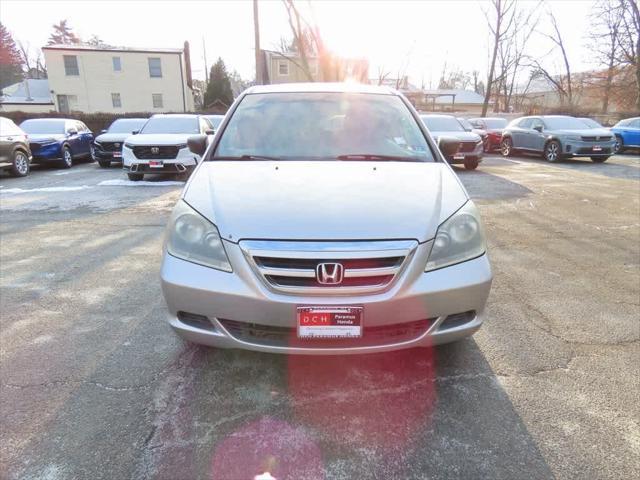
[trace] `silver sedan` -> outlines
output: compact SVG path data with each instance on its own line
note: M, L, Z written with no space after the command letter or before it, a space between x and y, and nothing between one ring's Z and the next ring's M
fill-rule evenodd
M343 354L376 352L432 345L461 339L474 333L481 325L492 278L480 214L410 104L398 92L382 87L311 83L252 87L237 99L210 146L204 136L190 138L190 149L204 158L190 179L168 223L161 274L162 286L168 309L168 321L179 335L194 342L217 347L300 354ZM445 155L457 151L460 142L442 139L440 148Z

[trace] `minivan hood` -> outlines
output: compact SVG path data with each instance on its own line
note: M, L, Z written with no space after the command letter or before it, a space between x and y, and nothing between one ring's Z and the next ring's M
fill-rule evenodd
M193 133L186 133L184 134L142 134L132 135L127 137L127 143L133 145L169 145L186 144L189 138L198 135Z
M208 161L203 163L193 175L183 195L184 200L217 226L223 239L235 241L246 239L300 240L359 240L414 239L423 242L433 238L439 225L465 203L468 197L460 182L448 166L442 163L412 162L268 161Z
M62 134L28 134L28 141L36 143L43 143L62 140L66 138L66 135Z

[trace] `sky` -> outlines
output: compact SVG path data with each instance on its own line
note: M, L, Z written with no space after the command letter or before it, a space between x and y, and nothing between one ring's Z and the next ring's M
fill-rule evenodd
M179 48L185 40L190 41L193 77L205 78L204 49L209 67L220 56L230 70L236 70L243 79L253 79L255 74L253 19L253 5L249 0L3 0L0 4L0 20L17 39L29 44L34 50L46 44L52 25L65 18L76 33L85 40L95 34L108 44L120 46ZM448 69L457 68L467 71L478 70L485 77L489 62L489 33L482 10L490 7L486 0L344 0L298 0L306 15L315 19L328 46L337 54L369 58L371 78L377 77L379 70L391 72L391 78L404 69L414 85L435 88L445 63ZM569 54L572 70L579 71L592 68L588 50L584 47L586 34L589 30L589 13L593 2L585 0L547 0L537 10L541 17L538 29L549 32L550 25L545 12L550 9L555 14ZM261 48L275 49L282 37L291 37L285 8L280 0L260 0L259 5ZM560 59L554 51L549 55L550 43L539 34L535 34L528 40L531 55L544 59L548 70L560 72ZM520 0L524 9L538 6L538 0Z

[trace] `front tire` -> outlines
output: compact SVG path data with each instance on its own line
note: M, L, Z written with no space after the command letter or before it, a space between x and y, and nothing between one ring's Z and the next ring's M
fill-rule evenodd
M24 152L20 150L16 150L13 155L12 164L10 170L12 175L18 177L23 177L28 175L30 170L30 162L28 156Z
M139 173L127 173L128 179L131 181L139 181L143 179L144 175Z
M624 142L621 136L616 135L615 138L615 143L613 148L614 154L618 154L623 152L624 150Z
M501 147L501 152L504 157L508 157L512 156L514 152L512 139L509 137L505 137L501 142L500 149Z
M67 169L72 167L73 165L73 156L71 150L68 146L64 146L63 149L61 167Z
M101 168L109 168L111 165L111 161L107 160L108 161L102 160L98 160L98 163Z
M543 155L544 159L551 163L557 162L561 160L561 147L558 141L552 140L547 143L544 148Z
M591 157L591 160L595 163L603 163L610 158L609 156L605 156L603 157Z
M464 166L466 170L474 170L478 167L479 163L479 159L476 157L472 157L464 160Z

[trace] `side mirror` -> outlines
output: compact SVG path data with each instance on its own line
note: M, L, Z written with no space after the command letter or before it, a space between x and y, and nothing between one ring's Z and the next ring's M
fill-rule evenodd
M216 132L212 129L206 129L205 132L206 135L212 135Z
M438 146L442 154L446 157L452 156L457 153L460 147L460 141L454 138L448 137L439 137L438 142Z
M543 131L543 127L540 125L536 125L538 126L534 126L533 129L540 133Z
M134 130L133 132L132 130L132 135L136 135L139 134L139 130Z
M67 134L70 135L74 135L78 134L78 133L77 129L73 128L71 128L67 130Z
M107 132L107 130L105 129L103 129L99 132L102 134L108 133Z
M196 155L203 156L207 148L207 135L202 134L194 136L188 138L187 143L189 150Z

